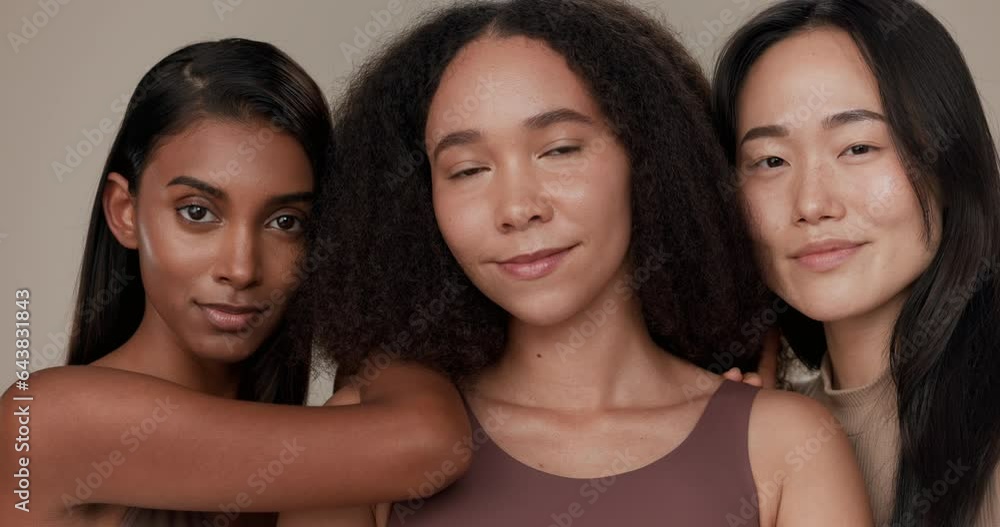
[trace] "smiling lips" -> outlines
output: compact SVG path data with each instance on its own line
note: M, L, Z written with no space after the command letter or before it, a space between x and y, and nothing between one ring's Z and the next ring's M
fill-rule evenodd
M525 280L534 280L545 276L551 273L556 269L563 259L576 245L567 247L541 250L517 256L497 263L504 272L515 278Z
M260 316L264 315L265 310L249 305L217 304L200 304L199 302L198 306L203 312L208 322L219 331L230 333L237 332L245 328L250 327L252 319L255 315Z
M791 258L808 269L817 272L824 272L832 270L838 267L859 251L868 242L855 242L844 240L827 240L822 242L810 243L792 254Z

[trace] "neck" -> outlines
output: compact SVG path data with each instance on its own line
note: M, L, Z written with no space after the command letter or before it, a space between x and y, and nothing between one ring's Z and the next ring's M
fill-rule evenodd
M240 365L202 358L182 344L151 305L147 302L142 321L133 336L121 347L95 363L148 375L170 381L202 393L229 398L237 398Z
M831 369L831 381L833 389L850 389L869 385L883 375L889 369L889 351L892 333L907 296L906 291L870 312L846 319L824 323L825 333Z
M479 387L498 386L496 390L484 389L523 405L586 411L630 405L650 394L644 388L656 389L664 381L662 367L669 356L652 341L644 322L640 303L633 292L624 293L614 287L622 277L618 277L584 309L568 319L553 325L533 325L512 317L507 332L507 344L500 362L480 378Z

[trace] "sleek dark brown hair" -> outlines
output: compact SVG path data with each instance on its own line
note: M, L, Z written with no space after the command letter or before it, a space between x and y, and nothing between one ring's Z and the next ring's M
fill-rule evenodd
M80 275L68 359L70 365L89 364L123 345L136 331L144 314L145 298L137 252L120 245L108 226L101 201L110 173L118 172L129 181L129 191L136 196L148 160L164 139L181 132L199 119L212 118L245 122L265 121L298 140L312 164L316 190L322 189L328 169L329 142L332 127L328 106L320 88L296 62L271 44L244 39L229 39L191 44L164 57L143 76L131 98L101 176L93 204ZM278 329L243 363L238 396L242 399L283 404L302 404L306 397L310 372L308 345L310 329L306 323L296 323L296 338L289 337L289 321L284 319ZM130 509L126 515L126 524L149 525L162 521L170 525L194 525L200 513Z
M517 0L459 5L442 10L397 39L360 69L334 113L335 172L343 179L317 198L312 235L337 245L336 255L313 273L304 290L314 308L318 344L347 372L358 372L372 352L426 363L460 380L495 362L504 348L508 314L477 290L452 256L439 231L432 204L430 169L423 142L428 109L446 67L463 47L478 38L522 36L541 41L560 54L589 89L630 158L633 212L630 257L636 269L665 252L661 270L650 273L637 292L653 339L668 350L703 366L755 366L760 338L747 339L738 331L761 307L762 286L753 263L746 228L733 203L718 188L728 166L709 119L709 86L702 72L682 46L661 24L636 8L612 0Z

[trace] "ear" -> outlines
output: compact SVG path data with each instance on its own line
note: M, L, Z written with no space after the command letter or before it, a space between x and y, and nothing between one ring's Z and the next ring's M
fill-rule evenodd
M106 221L110 229L120 244L129 249L137 249L137 244L135 200L129 190L129 182L121 174L113 172L108 174L108 176L102 197L102 204Z

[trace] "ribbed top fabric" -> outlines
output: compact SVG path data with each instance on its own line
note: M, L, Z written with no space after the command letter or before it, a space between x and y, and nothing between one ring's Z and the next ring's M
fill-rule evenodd
M569 478L546 473L517 461L489 439L479 421L469 412L474 434L486 438L476 452L465 475L446 489L428 499L393 504L389 526L424 527L478 526L487 527L536 526L540 527L673 526L726 527L759 525L756 488L751 471L748 448L748 425L752 403L758 388L725 380L710 398L701 416L687 438L668 454L647 465L609 477L594 479ZM621 466L631 466L627 457L627 445L623 445Z
M898 463L899 433L897 418L895 386L888 370L867 386L844 390L832 389L831 367L828 354L822 361L819 375L810 380L792 384L795 391L822 402L840 422L853 445L865 482L877 527L889 526L894 500L896 471ZM1000 466L993 477L984 503L976 523L972 527L1000 527ZM961 471L961 465L955 465L956 475Z

